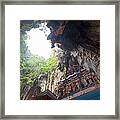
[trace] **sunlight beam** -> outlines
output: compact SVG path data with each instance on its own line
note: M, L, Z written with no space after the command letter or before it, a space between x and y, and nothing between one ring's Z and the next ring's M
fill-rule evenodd
M44 57L46 59L48 59L50 57L51 51L51 45L50 41L47 40L47 35L50 33L50 31L48 27L46 33L44 33L45 32L38 29L40 28L34 28L36 29L32 28L28 33L27 31L28 39L27 37L28 48L32 54ZM44 34L48 34L46 35Z

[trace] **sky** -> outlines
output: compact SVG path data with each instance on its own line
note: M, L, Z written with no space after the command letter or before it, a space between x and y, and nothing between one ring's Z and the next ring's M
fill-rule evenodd
M38 29L40 28L34 28L36 29L32 28L28 33L27 31L28 39L27 37L28 48L32 54L33 54L44 57L46 59L48 59L50 55L51 51L51 45L50 40L47 40L47 36L44 35L46 34L42 31ZM46 33L47 35L51 32L50 31L47 27L47 31Z

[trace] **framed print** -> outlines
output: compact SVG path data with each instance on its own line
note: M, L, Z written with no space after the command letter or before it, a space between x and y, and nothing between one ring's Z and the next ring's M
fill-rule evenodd
M1 11L1 75L1 118L6 119L72 119L119 119L119 91L118 93L119 85L119 13L119 1L44 1L3 1L1 4L2 13Z

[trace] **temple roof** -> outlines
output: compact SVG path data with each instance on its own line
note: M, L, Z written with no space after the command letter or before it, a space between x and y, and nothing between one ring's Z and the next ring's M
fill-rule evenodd
M45 91L40 93L40 94L37 98L38 100L42 99L47 100L56 100L57 98L57 96L49 90L48 89L46 90Z

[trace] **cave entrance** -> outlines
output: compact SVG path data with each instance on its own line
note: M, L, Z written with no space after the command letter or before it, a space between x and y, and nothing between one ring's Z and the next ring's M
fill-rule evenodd
M45 22L43 23L41 23L38 28L33 28L29 31L26 32L28 37L27 38L28 48L32 54L37 55L41 57L45 57L43 58L48 59L50 57L51 51L51 45L50 41L47 40L48 35L50 34L50 30L46 25L47 23Z

